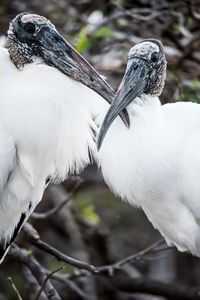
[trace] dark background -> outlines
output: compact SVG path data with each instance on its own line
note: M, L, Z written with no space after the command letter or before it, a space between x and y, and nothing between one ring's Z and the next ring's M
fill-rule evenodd
M199 80L200 72L200 1L184 1L140 0L136 1L116 0L111 1L91 0L44 0L12 1L0 0L0 35L5 35L8 28L9 21L19 13L24 11L40 14L50 19L60 33L102 74L106 76L108 81L115 90L118 86L125 70L127 54L130 48L141 39L151 37L160 39L164 45L168 63L167 81L161 99L163 103L181 101L200 102L200 84ZM39 232L42 239L68 255L81 260L98 266L112 263L120 259L145 248L161 238L159 233L155 231L143 213L118 199L108 190L95 166L91 166L81 175L82 181L68 205L56 214L43 220L33 218L29 220ZM156 293L161 282L167 283L166 288L171 290L174 295L170 299L184 299L183 297L177 298L175 287L186 288L187 292L191 288L200 286L200 260L188 254L179 253L174 249L150 255L135 263L126 265L113 274L120 281L125 280L135 282L139 281L151 284L154 279L157 285L152 293L145 292L142 284L138 290L121 290L117 285L113 288L107 275L73 278L74 268L66 264L62 273L63 278L71 275L69 283L52 282L62 299L166 299L161 292ZM6 277L11 277L23 299L36 299L37 282L31 282L28 269L8 255L0 268L0 300L18 299ZM43 201L36 210L40 211L46 211L64 199L74 184L75 177L59 186L52 186L46 191ZM29 253L36 257L42 266L50 270L54 270L62 264L53 257L39 250L30 243L22 231L17 240L17 244L27 249ZM86 294L85 298L77 292L77 286ZM47 299L43 293L40 299ZM193 296L191 299L200 299Z

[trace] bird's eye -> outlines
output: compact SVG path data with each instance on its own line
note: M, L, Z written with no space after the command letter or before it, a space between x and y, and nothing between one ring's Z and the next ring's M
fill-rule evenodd
M33 34L35 31L35 25L33 23L29 22L24 25L24 30L29 33Z
M159 52L153 52L151 56L151 60L152 62L156 62L158 60L159 56Z

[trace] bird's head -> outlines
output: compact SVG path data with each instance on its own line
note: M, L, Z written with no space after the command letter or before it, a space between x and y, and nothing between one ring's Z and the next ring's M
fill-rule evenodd
M8 42L7 42L9 54L11 59L17 68L21 68L26 64L36 61L41 61L56 68L68 76L84 84L99 94L110 103L115 95L114 91L92 66L59 34L53 24L48 20L45 17L34 14L24 13L19 13L10 23L8 34ZM121 116L125 124L128 126L129 122L128 114L123 112Z
M126 108L134 99L144 93L146 94L159 96L162 92L164 86L166 75L166 59L163 51L163 47L160 41L153 39L146 39L131 48L128 55L128 59L126 71L118 90L114 99L108 111L101 127L97 142L98 149L100 149L101 145L106 134L108 130L112 123L120 112Z
M22 67L26 64L36 61L42 61L51 66L55 67L68 76L86 85L97 92L105 98L113 97L113 91L109 86L102 78L82 56L58 33L54 25L44 17L39 15L26 13L20 13L11 21L8 32L8 49L11 59L18 69Z
M41 48L45 48L50 47L53 41L53 36L51 36L55 29L54 25L44 17L38 15L25 13L21 13L15 17L10 23L8 33L8 42L7 42L9 54L11 59L17 68L22 68L26 64L33 62L37 60L44 60L41 54L42 50L45 50ZM48 45L46 40L48 36L51 39L48 41L49 45ZM46 41L46 47L43 45Z

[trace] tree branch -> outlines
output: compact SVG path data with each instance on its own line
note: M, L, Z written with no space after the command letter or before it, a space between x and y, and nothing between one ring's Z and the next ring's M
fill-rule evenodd
M60 267L48 274L41 287L35 299L35 300L39 300L41 294L45 287L45 286L50 278L51 278L54 273L55 275L55 273L60 271L60 270L64 269L64 266L60 266Z
M137 261L143 259L145 259L145 256L150 253L156 253L162 251L171 249L173 247L169 247L165 245L164 246L164 247L159 248L160 245L164 243L164 240L161 240L155 243L144 250L120 260L114 264L97 267L96 267L92 265L70 257L56 249L40 239L39 235L34 228L30 224L26 223L23 228L28 238L31 242L33 244L38 248L52 255L60 261L62 261L74 266L75 267L83 269L91 272L92 273L99 273L106 272L111 275L113 275L115 269L119 269L120 268L124 265L131 262ZM88 273L84 273L85 276Z
M11 277L9 277L7 278L11 285L17 296L17 299L19 300L23 300L18 290L13 282Z
M131 279L120 276L121 277L116 277L110 278L108 279L111 284L116 288L123 291L131 293L136 293L149 294L167 297L168 299L179 300L199 300L200 298L200 288L198 287L192 287L175 284L169 283L164 283L159 281L141 278L137 279Z
M42 268L35 258L31 255L28 255L26 251L20 249L16 244L12 244L9 251L8 255L12 258L28 267L34 276L37 280L39 285L41 286L44 282L46 278L46 274L44 273ZM55 300L62 300L61 299L57 292L54 288L49 280L48 280L44 288L44 291L49 300Z

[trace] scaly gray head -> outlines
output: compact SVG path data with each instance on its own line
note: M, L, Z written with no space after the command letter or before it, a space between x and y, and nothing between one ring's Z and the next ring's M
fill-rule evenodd
M22 13L18 15L11 21L8 32L8 49L11 59L17 68L21 68L26 64L39 60L44 62L49 65L55 67L68 76L82 83L95 91L111 104L111 102L115 94L111 87L102 78L90 64L65 40L56 30L54 25L48 20L45 17L34 14ZM129 126L129 120L127 112L125 111L121 113L121 117L126 125Z
M97 142L98 149L100 149L101 145L106 134L110 126L120 112L126 108L137 97L144 93L146 94L158 96L161 94L164 86L166 75L166 66L167 62L163 51L163 47L160 41L153 39L146 39L131 48L128 55L128 59L126 71L118 90L114 99L108 111L101 127Z

